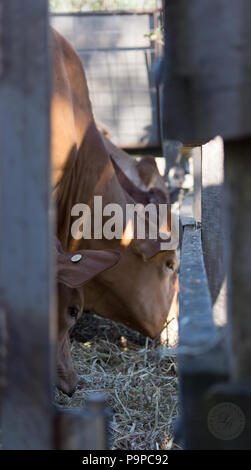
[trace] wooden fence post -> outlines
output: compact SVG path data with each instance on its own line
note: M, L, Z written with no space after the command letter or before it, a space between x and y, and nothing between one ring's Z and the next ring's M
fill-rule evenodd
M227 254L228 268L228 288L229 292L228 315L230 333L231 351L231 374L232 380L251 381L251 287L250 283L251 277L251 246L250 242L251 220L251 140L236 141L225 144L225 177L226 199L226 218L227 222L226 229Z
M0 275L0 305L6 315L8 334L7 387L2 399L3 449L53 449L54 431L54 418L52 410L52 386L51 345L55 338L55 315L51 316L53 300L51 234L52 230L50 194L50 86L48 9L47 0L27 0L23 2L16 0L2 1L1 2L2 15L1 38L0 115Z
M226 381L228 374L228 367L224 349L219 332L213 320L211 299L202 252L201 230L191 217L182 217L182 223L184 227L180 268L180 289L179 338L178 359L179 369L181 418L177 427L176 438L185 449L214 449L215 441L214 437L210 432L207 426L207 412L204 401L208 390L214 383Z
M191 149L191 156L193 160L193 166L194 186L194 190L193 211L194 217L197 223L201 223L201 214L202 210L201 205L202 180L202 146L198 146Z
M226 265L224 257L225 248L224 213L224 194L223 190L224 176L224 156L223 141L219 136L202 146L202 192L201 196L202 214L202 233L203 251L205 264L211 296L215 321L220 326L224 325L226 321Z
M250 390L251 376L251 317L250 313L251 291L250 287L251 265L250 233L251 223L251 143L250 139L245 140L225 142L225 235L227 278L227 288L228 318L227 329L228 333L226 345L230 362L229 372L231 380L225 384L217 384L208 391L206 403L206 409L211 430L216 436L216 448L235 450L250 450L251 418L251 394Z
M107 397L102 393L96 392L88 393L86 400L86 405L85 409L80 409L76 408L67 410L68 409L57 409L56 414L56 450L106 450L110 448L110 440L109 425L112 412L109 408L106 407L106 401Z
M0 399L2 393L6 386L6 368L7 348L7 330L6 319L6 315L5 311L1 308L0 309Z
M250 449L251 417L251 363L250 359L251 345L250 296L251 260L250 237L251 213L251 146L250 142L251 128L251 70L250 63L251 27L251 8L248 0L221 0L220 5L218 0L165 0L167 30L166 55L168 60L164 88L164 126L168 131L169 139L177 139L189 144L198 141L209 141L220 135L225 140L225 191L222 191L223 169L223 152L215 153L209 144L202 149L202 226L203 248L211 296L216 310L224 311L226 299L224 280L226 270L228 286L228 336L219 342L231 358L231 365L226 367L226 377L229 370L230 381L218 384L202 389L198 398L198 387L191 388L192 380L187 381L187 389L182 363L180 367L182 398L188 399L190 391L195 403L200 399L202 412L204 416L204 442L198 433L196 442L194 428L188 425L196 421L196 406L186 422L185 430L190 440L189 448L197 448L201 445L211 449ZM185 229L182 248L181 265L180 301L181 307L180 326L181 340L191 337L182 326L182 317L189 306L189 294L194 291L193 278L188 286L185 274L187 259L185 249L189 240L189 230ZM223 228L220 204L223 197L226 201L226 215ZM187 270L191 274L195 258L199 259L200 247ZM192 405L184 408L184 420L188 415ZM199 306L199 297L197 305L190 309L191 316ZM198 379L199 386L205 384L202 375ZM206 366L199 360L201 370ZM226 253L226 263L223 256L223 249ZM192 368L192 360L187 366Z

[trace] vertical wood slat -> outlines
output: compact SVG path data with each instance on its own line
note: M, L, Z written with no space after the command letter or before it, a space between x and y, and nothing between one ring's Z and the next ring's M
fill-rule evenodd
M202 146L202 235L204 259L212 301L215 321L220 326L226 322L226 266L224 258L225 241L223 200L224 196L223 188L224 176L224 152L222 139L219 137L216 138Z
M220 383L212 387L207 395L206 412L214 413L214 422L220 421L223 409L228 422L232 425L222 427L214 449L235 450L250 450L251 416L251 395L250 391L251 371L251 317L250 313L251 293L250 285L251 271L250 233L251 227L251 139L225 142L224 176L225 174L224 192L225 213L224 230L224 240L226 257L228 318L227 326L228 330L227 342L228 356L230 360L230 365L229 369L230 381L224 384ZM220 430L214 427L215 432Z
M57 408L56 413L56 450L106 450L110 448L110 439L109 424L112 413L106 406L107 397L103 393L97 392L92 392L87 395L86 400L85 409L80 409L76 408L72 409L63 409Z
M225 143L225 170L226 206L226 227L225 232L227 249L228 289L228 320L230 335L231 375L233 380L244 381L251 381L251 289L250 285L251 275L251 253L250 244L251 222L251 139L246 140L229 142Z
M7 347L7 334L6 317L6 313L1 307L0 309L0 398L2 393L6 386L6 367Z
M202 0L169 0L163 3L166 7L167 59L165 81L164 104L166 111L164 125L168 132L168 138L180 140L187 143L191 143L202 139L207 141L219 135L228 140L236 139L250 135L251 131L251 65L251 37L250 33L251 15L250 1L246 0Z
M191 155L193 160L193 164L194 184L194 192L193 211L196 222L201 223L201 199L202 193L201 195L202 187L202 148L203 147L199 146L198 147L194 147L191 151Z
M49 174L50 124L49 120L50 102L48 4L46 0L27 0L23 2L16 0L1 1L3 18L2 33L2 73L0 79L0 217L0 306L5 310L9 337L7 371L7 389L2 399L3 448L8 449L51 449L53 444L53 415L51 411L51 344L55 331L51 316L53 298L52 293L51 239L50 194Z

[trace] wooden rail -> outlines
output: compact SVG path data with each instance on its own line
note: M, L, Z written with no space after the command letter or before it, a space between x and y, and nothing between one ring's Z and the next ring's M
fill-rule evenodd
M207 392L213 384L225 381L228 375L228 369L224 346L221 336L213 320L213 312L211 299L203 257L201 234L201 228L191 219L185 221L182 245L180 272L180 292L179 337L178 360L181 418L177 430L177 439L185 449L199 449L214 448L214 439L207 426L207 414L205 410L205 401Z

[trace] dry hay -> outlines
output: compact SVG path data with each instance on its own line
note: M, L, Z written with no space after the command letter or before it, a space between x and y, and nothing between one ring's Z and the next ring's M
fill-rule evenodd
M178 397L175 352L162 345L157 347L154 342L123 326L90 314L84 314L74 331L72 341L72 354L75 368L79 376L79 382L76 393L70 398L60 392L56 392L56 401L58 405L66 407L84 407L87 393L94 391L102 391L108 395L107 405L113 410L112 431L112 449L130 449L142 450L167 449L172 448L173 423L178 413Z

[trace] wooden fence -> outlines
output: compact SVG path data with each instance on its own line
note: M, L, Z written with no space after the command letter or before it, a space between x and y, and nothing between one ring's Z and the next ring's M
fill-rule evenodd
M251 30L251 9L248 1L222 0L220 14L216 15L218 0L168 0L167 24L168 36L164 105L172 103L172 119L167 115L165 121L167 136L194 144L195 184L194 214L182 214L183 233L180 272L180 326L179 367L181 415L176 437L186 449L250 449L251 417L251 258L250 239L251 215L251 108L250 104L251 76L250 58ZM20 0L0 1L0 130L0 295L0 364L1 424L3 428L3 448L9 449L104 449L107 445L107 424L109 419L103 397L89 397L86 410L55 410L52 405L52 388L54 373L54 355L56 331L56 305L54 294L52 246L53 210L50 198L49 174L50 124L50 96L47 1L29 0L21 4ZM220 133L224 139L224 165L222 146L215 152L212 142L205 144ZM216 320L227 304L227 326L220 329ZM224 286L227 277L227 294Z
M169 138L179 140L194 147L195 179L194 217L183 217L184 231L181 254L180 277L180 324L179 375L181 416L176 436L186 449L250 449L251 407L251 364L250 360L251 338L251 276L251 259L250 236L251 206L250 185L251 155L250 139L251 131L251 69L250 64L251 26L251 10L249 2L229 0L216 0L191 0L171 0L163 3L165 8L165 24L167 33L164 84L164 109L172 109L171 113L163 113L165 134ZM224 138L224 153L222 146L215 151L213 142L202 145L219 135ZM227 308L227 323L224 329L218 327L224 314Z
M48 6L46 0L27 0L24 4L17 0L0 0L1 67L0 88L0 227L0 380L2 443L3 449L19 450L66 449L107 449L107 434L109 415L106 411L104 396L89 396L86 410L56 410L53 406L53 394L57 311L54 293L53 253L51 243L54 226L50 182L50 82Z

